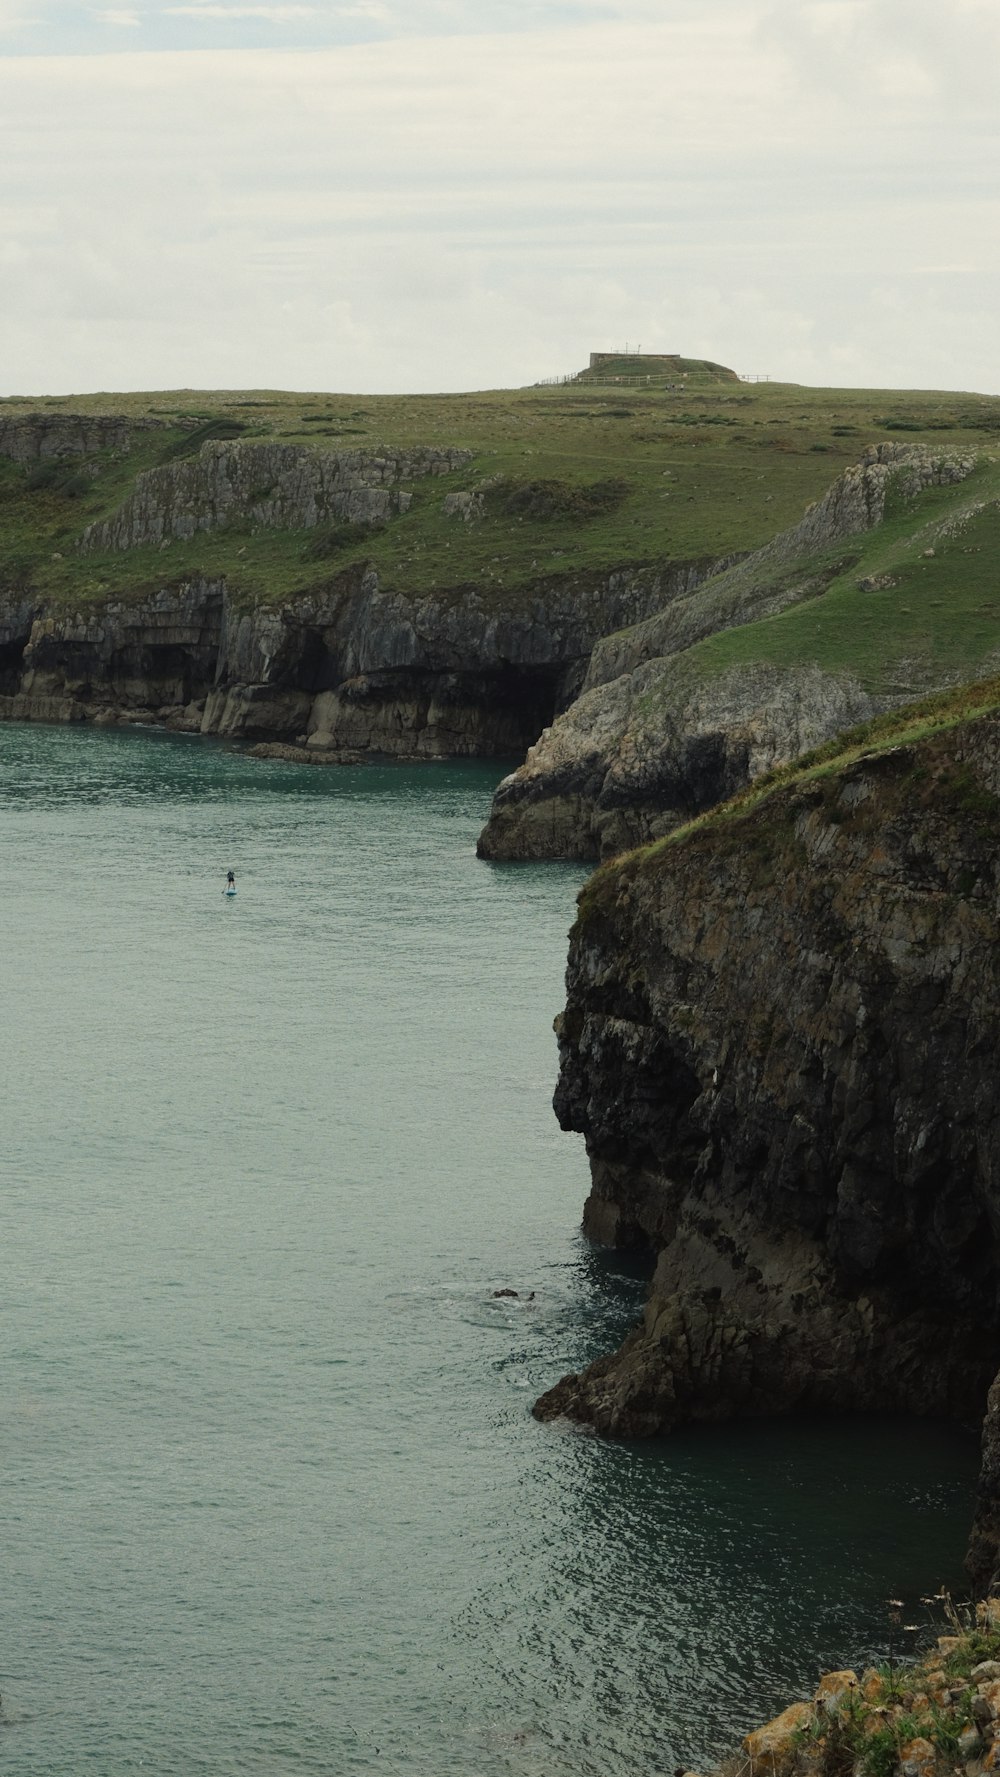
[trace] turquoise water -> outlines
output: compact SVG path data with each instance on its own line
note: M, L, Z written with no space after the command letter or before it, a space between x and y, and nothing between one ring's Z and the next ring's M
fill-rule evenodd
M3 944L3 1547L0 1750L9 1777L382 1772L457 1777L636 1777L705 1758L812 1683L819 1668L885 1648L885 1600L958 1575L976 1462L974 1441L946 1428L852 1423L729 1427L629 1449L531 1421L537 1391L613 1342L637 1311L643 1282L579 1237L586 1158L550 1113L565 940L580 870L479 864L473 848L498 771L482 764L323 770L253 762L215 745L159 734L0 727ZM492 1297L503 1286L536 1293L530 1304ZM228 866L240 884L232 903L219 892Z

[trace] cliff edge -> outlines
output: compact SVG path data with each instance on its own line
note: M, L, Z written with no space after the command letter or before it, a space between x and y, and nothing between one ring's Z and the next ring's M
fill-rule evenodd
M1000 681L889 718L663 841L600 869L584 889L571 940L556 1108L562 1126L585 1134L593 1180L584 1223L594 1238L616 1245L644 1245L658 1257L646 1315L619 1352L560 1382L535 1405L539 1418L568 1415L610 1435L647 1436L688 1421L808 1409L898 1411L982 1421L1000 1360L1000 1111L994 1083L1000 1024ZM987 1421L983 1483L971 1564L978 1584L990 1578L1000 1542L1000 1389L994 1389Z

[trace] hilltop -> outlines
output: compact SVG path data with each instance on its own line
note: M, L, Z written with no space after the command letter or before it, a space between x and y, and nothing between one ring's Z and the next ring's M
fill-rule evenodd
M72 553L83 528L111 516L140 473L194 454L211 439L293 444L321 451L405 451L413 447L468 451L468 464L427 490L413 484L409 511L377 532L338 540L337 566L372 561L385 584L412 593L474 583L490 588L503 604L558 569L597 570L747 552L790 524L871 441L886 435L976 451L1000 436L1000 399L932 392L814 390L775 384L741 384L698 369L680 391L577 384L463 395L371 397L254 392L181 392L0 401L0 453L5 423L37 414L51 422L118 416L131 423L126 442L90 451L65 481L0 456L3 526L2 581L30 582L46 597L80 600L147 589L169 574L226 572L242 597L274 600L305 590L327 576L330 566L305 559L306 532L237 522L224 535L174 541L169 564L147 551ZM471 491L484 494L477 522L457 525L444 517L439 493ZM609 482L621 484L583 523L574 495ZM542 487L535 505L522 490Z

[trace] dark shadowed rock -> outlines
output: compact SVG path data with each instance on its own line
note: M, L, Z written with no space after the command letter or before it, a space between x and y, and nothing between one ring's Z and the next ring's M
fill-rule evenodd
M599 872L584 891L571 944L556 1107L562 1126L585 1133L593 1180L584 1223L598 1240L647 1246L658 1258L645 1318L619 1352L562 1381L536 1404L539 1417L568 1414L614 1436L648 1435L690 1420L808 1409L893 1411L981 1419L1000 1354L1000 1105L994 1079L1000 1036L1000 717L988 714L933 740L893 749L775 793L745 815L726 818ZM973 1566L980 1583L994 1572L1000 1528L1000 1400L992 1396Z

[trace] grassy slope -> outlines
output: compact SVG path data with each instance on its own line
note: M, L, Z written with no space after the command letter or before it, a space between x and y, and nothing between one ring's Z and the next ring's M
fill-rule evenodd
M890 696L943 680L976 675L1000 650L1000 465L984 452L972 476L957 486L932 490L895 510L880 529L858 540L845 555L844 543L829 554L845 562L819 598L792 607L776 617L716 635L689 651L687 666L701 677L756 663L788 667L814 662L829 672L852 672L871 693ZM822 556L810 565L822 567Z
M938 392L824 391L772 384L740 385L709 369L691 369L682 392L659 386L623 389L594 383L441 396L365 397L258 392L119 395L0 402L0 417L30 411L152 414L166 429L142 436L128 459L102 458L91 489L72 498L55 491L28 491L23 473L0 461L0 585L33 584L42 594L72 602L137 592L196 573L226 573L235 591L249 599L278 599L306 589L359 560L372 559L390 588L457 596L471 583L500 607L517 606L544 577L749 550L791 523L875 437L900 436L945 447L984 450L1000 432L1000 401ZM471 449L474 463L458 475L415 482L412 510L376 534L352 541L321 564L307 558L308 533L228 531L155 550L77 556L74 541L86 524L116 509L136 471L166 459L194 423L213 419L236 419L252 437L349 447L449 444ZM551 479L576 488L615 477L627 483L627 495L615 511L590 519L513 517L494 494L484 520L469 524L441 515L443 494L496 478L509 485Z
M952 779L961 794L966 792L968 774L949 760L948 733L965 723L1000 708L1000 676L931 695L857 727L792 762L758 778L739 794L670 832L667 836L604 863L587 881L578 900L581 922L613 905L622 876L629 878L670 867L675 848L690 843L743 843L760 828L760 812L780 793L832 778L860 760L904 746L927 742L927 758L919 772L920 793L940 794ZM783 796L776 809L782 822L788 815L788 802ZM918 793L916 778L903 788L907 794Z

